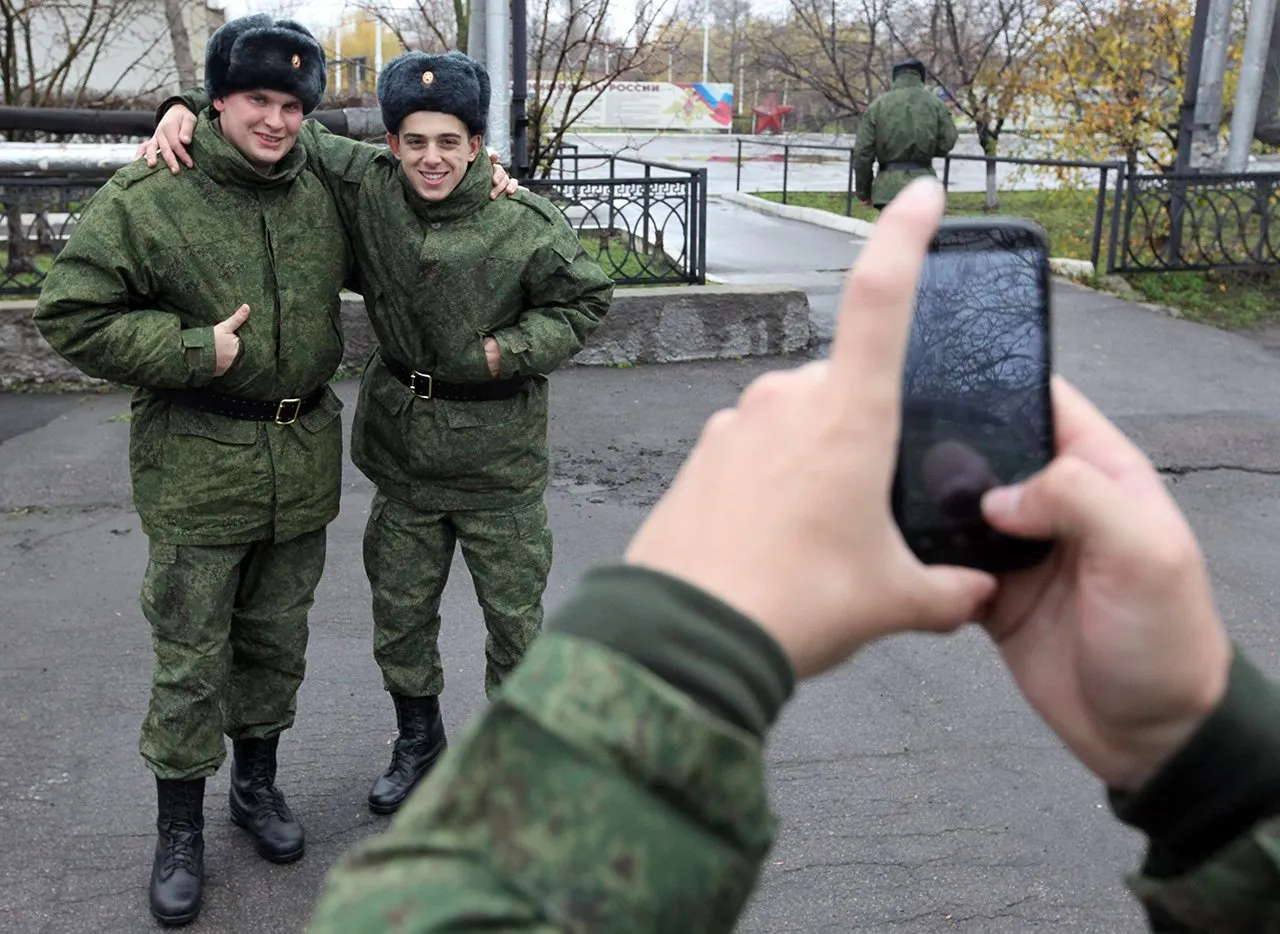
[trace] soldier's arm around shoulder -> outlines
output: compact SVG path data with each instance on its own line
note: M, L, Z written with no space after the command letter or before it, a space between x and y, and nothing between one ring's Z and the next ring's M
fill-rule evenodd
M762 739L794 685L790 665L781 649L752 622L712 597L674 578L635 567L608 567L590 571L492 703L415 791L388 833L363 843L331 874L310 934L371 934L375 932L609 932L613 934L729 934L752 889L775 827L765 796Z
M1253 934L1280 930L1280 688L1237 651L1223 701L1182 750L1142 788L1130 796L1112 795L1112 807L1123 821L1147 833L1150 843L1141 872L1128 877L1128 885L1147 910L1152 929L1163 934Z
M43 285L34 318L35 326L58 353L88 375L129 385L170 388L205 385L213 379L216 360L212 327L184 328L177 314L159 309L155 297L159 288L150 260L138 243L140 232L129 210L129 183L147 172L167 173L163 167L148 171L139 164L124 169L95 195L83 211L68 242L51 267Z
M589 257L561 212L546 199L520 188L504 209L521 212L517 236L527 241L527 260L522 273L523 311L515 324L498 330L492 335L501 347L502 377L550 373L581 350L610 307L614 284L595 260Z

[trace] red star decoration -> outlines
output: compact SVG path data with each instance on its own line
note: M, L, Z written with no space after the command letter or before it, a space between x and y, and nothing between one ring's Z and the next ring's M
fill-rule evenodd
M754 107L753 112L756 116L754 132L758 135L767 132L771 129L779 135L783 133L783 118L796 109L792 105L778 105L776 94L769 94L765 100L763 106Z

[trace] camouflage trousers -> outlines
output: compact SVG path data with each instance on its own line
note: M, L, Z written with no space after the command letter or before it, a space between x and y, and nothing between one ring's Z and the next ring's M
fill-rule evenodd
M150 704L141 732L140 750L150 769L160 778L182 780L211 776L225 760L224 734L234 739L268 738L293 725L297 690L304 677L309 611L325 562L326 530L322 528L280 544L268 541L222 546L176 545L152 540L141 596L142 609L152 628L155 659Z
M457 544L460 548L475 588L487 630L485 688L489 696L520 661L543 625L542 598L552 562L552 538L545 505L540 498L526 505L498 510L426 512L377 492L373 501L363 541L364 563L373 594L374 652L387 691L412 697L439 696L444 686L438 639L441 623L439 607Z

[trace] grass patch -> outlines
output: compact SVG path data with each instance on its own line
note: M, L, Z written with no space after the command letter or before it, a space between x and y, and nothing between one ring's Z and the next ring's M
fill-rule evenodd
M662 250L646 254L638 253L631 247L627 236L615 233L611 235L583 233L579 235L579 239L588 255L596 259L607 275L615 279L632 278L676 277L684 275L682 271ZM669 285L671 282L656 282L652 285Z
M1191 272L1130 274L1124 277L1143 300L1174 308L1191 320L1229 329L1257 328L1280 322L1280 270L1264 269L1253 271ZM1052 256L1089 260L1091 251L1096 191L1053 190L1000 192L998 213L1026 217L1039 223L1048 233ZM787 203L845 215L845 192L788 192ZM972 216L984 214L985 193L979 192L949 192L947 214ZM854 200L851 217L874 222L878 213ZM757 192L758 197L781 203L781 192ZM1110 224L1109 214L1103 222Z

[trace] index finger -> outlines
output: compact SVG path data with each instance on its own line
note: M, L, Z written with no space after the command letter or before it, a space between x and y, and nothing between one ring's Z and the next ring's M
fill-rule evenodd
M946 206L940 185L933 179L913 182L892 201L877 221L872 234L845 282L831 357L837 378L855 381L863 398L870 389L881 399L886 392L896 404L917 282L929 244Z

